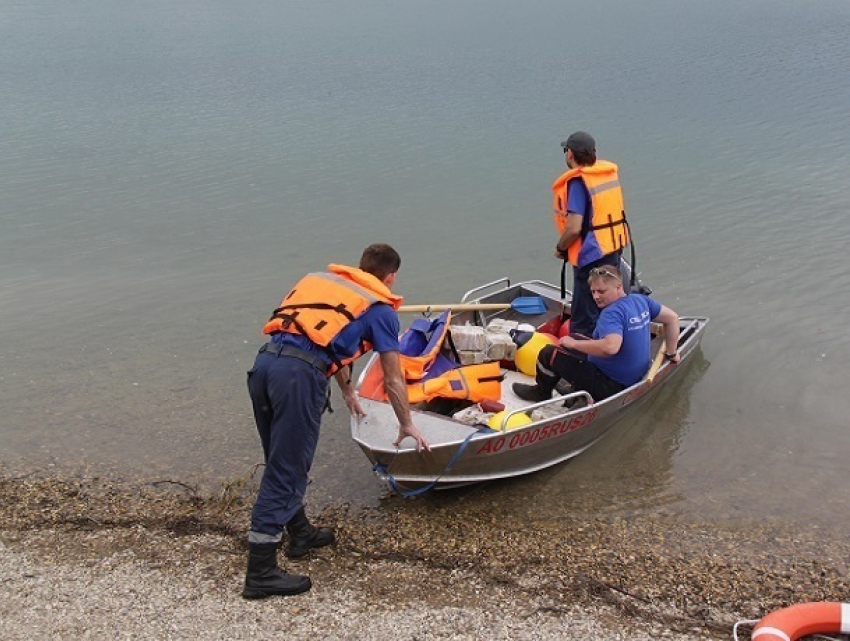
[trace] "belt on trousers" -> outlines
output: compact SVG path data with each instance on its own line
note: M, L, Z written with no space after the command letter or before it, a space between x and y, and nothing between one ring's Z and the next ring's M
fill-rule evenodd
M278 356L286 356L299 359L311 365L325 375L328 370L328 365L322 358L307 351L291 345L283 344L270 343L261 346L258 353L269 353Z

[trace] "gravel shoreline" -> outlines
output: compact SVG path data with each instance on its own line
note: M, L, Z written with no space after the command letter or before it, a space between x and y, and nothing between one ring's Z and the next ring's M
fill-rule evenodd
M742 536L740 532L698 525L684 526L654 518L582 520L571 523L512 523L487 517L486 508L461 523L424 502L407 502L397 511L329 506L313 520L337 528L338 545L312 552L306 560L287 562L287 570L311 575L315 587L306 595L249 602L240 597L251 489L235 484L205 498L182 484L132 484L93 479L28 478L0 477L0 614L6 639L55 638L274 638L421 639L729 639L734 621L755 618L796 601L840 600L850 592L847 569L850 547L843 539L787 537L772 528Z
M612 606L554 605L515 593L511 588L489 585L471 573L437 571L402 562L374 561L345 562L333 555L290 566L290 570L308 572L316 583L308 594L249 603L239 596L242 573L227 573L219 577L205 559L182 564L180 568L164 568L136 555L129 547L100 558L63 559L61 551L44 558L0 545L0 610L6 640L41 638L270 639L274 638L379 640L386 639L628 639L637 640L694 638L668 632L662 625L627 619ZM193 547L220 549L230 542L218 535L186 537L176 546L190 555ZM176 544L170 537L139 530L134 534L166 549ZM59 546L67 533L40 531L29 534ZM96 548L113 538L109 533L98 533L99 542L83 536L74 543ZM421 599L418 593L426 585L439 592L435 602Z

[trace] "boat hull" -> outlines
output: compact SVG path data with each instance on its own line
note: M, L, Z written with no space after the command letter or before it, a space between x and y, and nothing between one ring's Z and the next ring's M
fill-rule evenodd
M502 399L507 408L501 429L494 430L482 425L467 425L449 416L413 408L413 420L431 444L431 452L418 452L412 447L396 447L391 443L397 437L397 420L388 402L361 397L360 402L368 416L352 420L352 438L361 448L377 473L388 480L400 491L447 488L528 474L563 462L578 455L597 442L617 425L633 416L640 406L658 394L670 380L678 377L699 345L708 319L701 317L685 317L680 320L683 329L679 347L680 363L665 362L651 381L646 379L603 401L579 407L581 401L568 410L564 402L584 399L587 395L581 391L530 405L512 395L511 382L533 382L532 378L515 371L506 371ZM547 314L535 319L537 327L561 312L559 298L552 297L555 287L535 282L531 289L547 294ZM538 409L539 419L518 428L504 429L511 415L522 412L529 414ZM509 289L507 296L515 296L530 290L522 284ZM379 361L372 359L358 382L358 391L367 373ZM654 350L661 344L661 337L655 339ZM491 298L483 297L480 302L490 302ZM477 318L483 325L487 319Z

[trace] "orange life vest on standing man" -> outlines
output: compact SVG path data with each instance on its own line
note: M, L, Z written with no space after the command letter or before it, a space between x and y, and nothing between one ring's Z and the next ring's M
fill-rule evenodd
M598 160L594 165L577 167L562 174L552 185L553 197L553 213L555 224L559 234L563 234L567 219L568 190L572 181L581 179L588 190L592 208L592 220L584 222L582 235L572 243L568 249L567 255L571 264L578 267L621 249L630 241L625 216L623 197L616 164L603 160Z

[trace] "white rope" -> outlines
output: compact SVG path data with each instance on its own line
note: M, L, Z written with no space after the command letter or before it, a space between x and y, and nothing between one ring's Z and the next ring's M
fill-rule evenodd
M758 623L760 619L756 620L741 620L734 624L733 629L733 635L734 641L739 641L737 631L739 625L754 625Z

